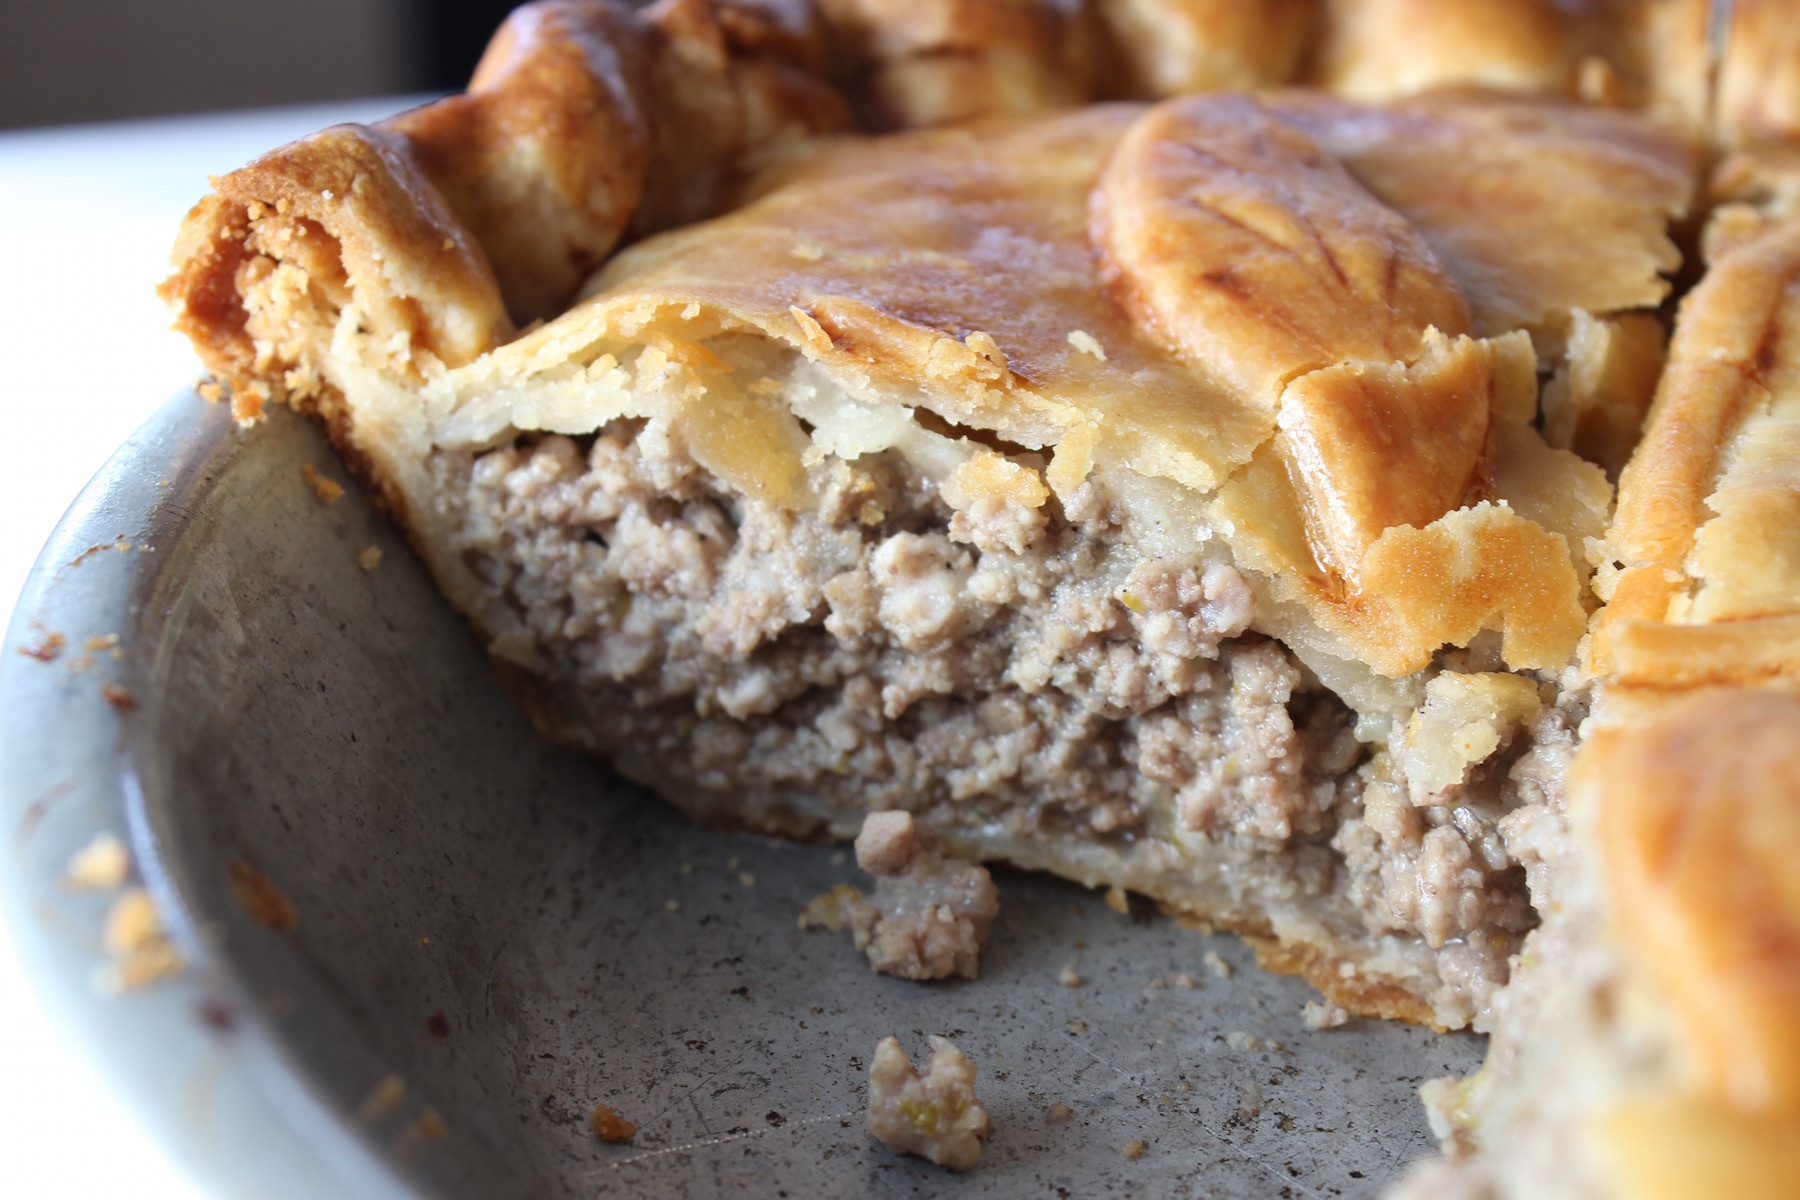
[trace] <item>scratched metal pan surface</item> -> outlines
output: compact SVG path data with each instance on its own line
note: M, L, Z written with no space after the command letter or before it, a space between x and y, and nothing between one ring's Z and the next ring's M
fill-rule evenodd
M705 831L583 758L542 744L501 694L463 624L447 610L391 526L353 492L327 506L306 487L302 467L345 479L317 431L284 411L240 434L223 409L180 395L122 449L66 516L20 600L0 674L5 916L47 1006L134 1100L143 1118L218 1194L280 1197L913 1196L1372 1196L1431 1144L1414 1090L1422 1079L1475 1064L1479 1040L1366 1021L1315 1034L1301 1024L1305 985L1257 972L1234 939L1204 937L1147 913L1115 914L1096 895L1051 879L1001 871L1002 910L979 981L923 985L873 976L846 937L796 928L802 903L857 873L841 852ZM946 1034L974 1058L996 1131L979 1168L960 1178L873 1144L862 1128L866 1060L890 1032L917 1056L931 1034ZM62 878L71 855L104 829L123 836L186 964L179 973L119 995L95 986L108 893L72 890ZM599 1142L586 1117L601 1102L639 1126L629 1144ZM1205 963L1210 950L1236 969L1222 978ZM357 561L369 545L383 553L374 571ZM1071 962L1083 985L1059 985Z

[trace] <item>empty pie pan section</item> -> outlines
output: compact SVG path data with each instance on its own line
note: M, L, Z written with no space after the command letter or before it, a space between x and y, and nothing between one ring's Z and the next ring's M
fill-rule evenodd
M0 823L10 861L0 876L7 922L44 1006L194 1174L219 1195L449 1197L1162 1194L1371 1196L1433 1146L1414 1089L1425 1078L1474 1068L1480 1040L1367 1020L1319 1033L1302 1024L1305 984L1255 971L1243 947L1044 877L998 871L1003 906L979 980L920 985L873 975L844 936L798 929L799 907L834 884L862 882L844 852L701 829L592 761L541 742L500 691L479 649L384 518L366 504L313 425L283 410L240 432L224 408L180 394L117 453L62 520L20 597L0 672ZM996 1131L977 1170L958 1177L873 1144L862 1128L867 1062L887 1033L919 1056L930 1034L947 1034L975 1060ZM159 975L103 934L108 916L136 886L152 897L180 968ZM72 884L70 860L104 833L129 844L132 871L120 887ZM602 1103L639 1127L625 1144L595 1138L588 1117ZM306 467L347 489L329 503L308 484Z

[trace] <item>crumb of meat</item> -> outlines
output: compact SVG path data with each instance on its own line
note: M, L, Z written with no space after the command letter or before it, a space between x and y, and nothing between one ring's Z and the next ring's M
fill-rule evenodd
M1203 961L1208 968L1219 979L1228 979L1232 972L1232 967L1226 960L1215 951L1208 950L1203 957Z
M867 1128L872 1135L886 1145L958 1171L971 1170L979 1161L982 1150L980 1139L990 1136L993 1123L975 1095L976 1066L946 1038L930 1037L932 1051L922 1075L916 1071L894 1036L880 1040L869 1069Z
M109 831L102 831L70 858L65 877L75 887L108 890L122 886L128 877L131 865L131 854L121 839Z
M382 552L377 546L371 545L359 550L356 556L357 564L366 572L372 572L378 568L382 560Z
M1110 909L1121 914L1129 914L1130 910L1129 898L1127 893L1123 888L1116 886L1111 886L1105 894L1105 902Z
M137 703L134 695L126 688L117 684L109 683L102 685L100 690L101 698L111 707L120 711L129 711L136 708Z
M999 908L998 892L984 867L949 857L940 838L905 811L889 810L868 814L855 843L857 863L877 880L874 894L866 899L853 889L842 888L830 893L840 927L848 926L876 972L916 980L977 977L980 957ZM831 917L822 904L819 917ZM816 923L830 927L825 918Z
M1346 1009L1333 1003L1317 1001L1309 1001L1304 1004L1302 1011L1302 1021L1309 1030L1318 1031L1340 1027L1347 1023L1349 1015Z
M1058 975L1058 982L1063 986L1069 988L1079 987L1084 982L1072 963L1063 965Z
M346 490L334 480L320 473L310 464L304 464L301 469L302 479L322 503L330 505L342 498Z
M160 914L148 892L139 886L121 893L108 910L102 929L102 947L111 960L94 977L96 989L109 995L141 988L181 969L183 961L167 937Z
M53 661L67 645L67 640L60 632L48 631L40 634L32 641L18 647L18 653L46 663Z
M1075 1115L1074 1109L1065 1103L1058 1102L1051 1105L1046 1111L1046 1122L1053 1124L1059 1124L1072 1119Z
M298 925L297 909L265 873L240 860L234 860L227 865L228 885L235 900L254 921L275 932L289 932Z
M1147 1142L1142 1139L1131 1139L1125 1143L1121 1152L1126 1159L1135 1161L1142 1158L1148 1147Z
M613 1108L605 1104L599 1104L592 1111L589 1118L589 1125L594 1134L602 1140L611 1143L622 1143L630 1140L637 1131L638 1125L620 1116Z
M1198 986L1195 979L1190 973L1182 972L1172 976L1170 980L1173 987L1182 990L1193 990Z

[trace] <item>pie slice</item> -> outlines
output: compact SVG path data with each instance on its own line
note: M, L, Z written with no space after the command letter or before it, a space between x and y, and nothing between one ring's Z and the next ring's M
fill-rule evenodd
M373 126L328 129L222 178L186 221L165 294L245 422L279 402L316 415L489 648L504 681L546 734L600 754L699 818L793 836L849 839L870 811L902 812L954 851L1140 892L1193 922L1234 931L1349 1011L1496 1033L1484 1073L1427 1089L1451 1155L1411 1186L1515 1197L1740 1194L1793 1176L1796 1134L1794 829L1800 625L1789 296L1800 262L1793 151L1779 148L1781 66L1741 46L1778 5L1740 4L1714 104L1704 2L1653 0L1515 5L1502 38L1493 0L1271 4L1223 18L1209 0L1107 0L1094 4L665 1L644 13L567 0L515 13L464 94ZM1755 200L1712 216L1707 277L1686 300L1666 367L1663 317L1705 134L1748 153L1719 164L1713 189ZM1330 87L1087 106L1092 96L1287 82L1306 72Z
M1586 700L1570 665L1596 599L1588 583L1612 494L1604 472L1538 434L1539 380L1577 367L1571 322L1620 323L1662 300L1679 257L1664 228L1686 205L1693 171L1684 145L1638 117L1485 94L1445 94L1384 111L1288 92L1107 106L888 137L824 137L842 111L766 38L709 61L685 48L695 24L645 24L603 7L553 6L513 19L464 96L371 127L330 129L227 176L188 220L168 296L247 416L268 400L314 410L389 505L538 724L557 739L596 751L699 817L797 836L849 838L872 809L907 809L963 852L1137 890L1198 921L1241 932L1349 1009L1453 1027L1482 1022L1533 915L1506 817L1560 783ZM809 97L798 110L703 131L725 164L694 165L683 115L649 119L686 73L721 95ZM642 239L612 258L564 311L517 330L625 228L654 229L668 196L727 213ZM565 146L530 120L566 88L588 134Z

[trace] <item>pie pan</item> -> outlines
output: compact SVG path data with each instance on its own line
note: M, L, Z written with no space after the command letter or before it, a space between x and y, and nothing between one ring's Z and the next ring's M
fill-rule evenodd
M1001 872L1002 909L979 981L924 985L871 975L846 938L796 927L805 900L858 875L842 851L701 829L592 761L544 744L502 694L482 656L385 519L353 492L328 505L307 488L302 468L342 476L315 426L283 409L242 433L226 409L184 392L139 431L77 500L44 551L18 604L0 674L4 911L45 1007L133 1101L142 1121L219 1195L420 1197L1045 1195L1370 1196L1433 1146L1414 1090L1423 1079L1475 1068L1481 1039L1368 1020L1311 1033L1300 1018L1308 986L1255 970L1244 947L1048 878ZM891 1032L916 1056L930 1034L947 1034L976 1061L996 1132L978 1169L961 1177L874 1145L861 1127L867 1056ZM100 931L112 897L67 882L69 858L103 831L122 836L186 966L140 989L106 989ZM600 1142L587 1117L602 1102L639 1126L628 1144ZM243 901L245 878L285 901L279 920Z

